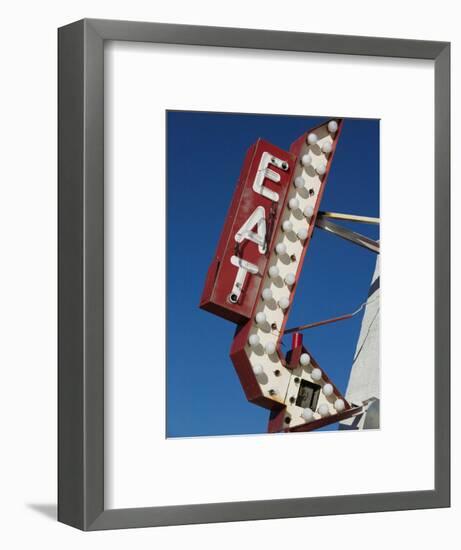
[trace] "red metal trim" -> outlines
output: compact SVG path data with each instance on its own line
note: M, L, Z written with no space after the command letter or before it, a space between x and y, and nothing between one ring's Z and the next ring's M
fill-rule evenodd
M303 335L298 332L294 332L292 339L292 348L286 355L286 367L292 370L298 367L301 354L302 354L303 340Z
M292 341L292 349L302 346L303 342L303 336L302 334L298 332L294 332L293 334Z
M254 373L247 353L245 349L249 336L252 325L252 321L248 321L245 325L238 327L231 348L230 356L248 401L267 409L279 409L285 405L278 402L271 398L264 396Z
M262 392L251 365L246 351L245 346L249 336L249 332L251 328L251 322L245 323L245 325L238 327L231 348L230 356L248 401L270 409L274 403L274 401L265 397Z
M302 353L302 345L292 349L286 353L286 368L293 370L299 367L299 360Z
M278 433L284 431L285 425L284 421L286 414L286 406L281 407L283 408L275 409L271 410L269 418L268 427L268 433Z

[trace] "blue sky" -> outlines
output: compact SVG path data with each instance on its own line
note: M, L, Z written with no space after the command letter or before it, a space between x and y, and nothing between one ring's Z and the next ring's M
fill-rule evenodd
M213 257L247 149L260 137L286 150L300 134L332 117L313 117L168 111L167 116L167 400L166 436L175 437L266 433L269 411L247 402L229 356L235 325L198 307L208 267ZM316 228L306 257L287 328L354 311L366 298L376 259L375 254ZM379 120L346 119L339 141L321 205L322 210L379 216ZM304 331L304 344L342 392L346 389L363 313L351 320ZM378 227L344 223L344 225L378 239ZM290 348L291 336L285 336L285 351Z

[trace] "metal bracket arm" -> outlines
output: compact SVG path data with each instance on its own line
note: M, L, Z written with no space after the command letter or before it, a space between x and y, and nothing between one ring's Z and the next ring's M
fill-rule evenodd
M327 212L319 211L318 215L322 217L322 218L326 218L353 222L370 224L379 225L380 223L380 218L350 214L331 212Z
M379 242L336 224L328 220L323 215L319 215L316 220L316 226L324 230L334 234L342 238L367 249L377 254L380 254L380 247Z

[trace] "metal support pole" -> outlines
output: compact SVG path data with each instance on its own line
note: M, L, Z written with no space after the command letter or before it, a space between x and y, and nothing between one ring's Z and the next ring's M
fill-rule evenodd
M318 216L316 220L316 226L322 229L369 250L377 254L380 252L380 246L378 242L365 236L345 228L325 219L323 216Z
M317 214L323 218L326 218L353 222L380 225L380 218L350 214L318 211L320 212Z

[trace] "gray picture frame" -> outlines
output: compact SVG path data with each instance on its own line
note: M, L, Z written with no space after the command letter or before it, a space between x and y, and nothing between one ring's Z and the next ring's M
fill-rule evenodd
M89 19L85 19L63 27L58 30L59 104L59 159L58 164L59 186L59 350L59 393L58 520L82 530L94 530L311 516L446 507L450 505L450 168L450 43L442 42L349 36ZM104 43L109 40L189 45L213 46L434 60L435 69L435 131L434 140L435 162L434 186L435 216L435 411L435 486L433 490L288 499L216 503L125 509L106 509L104 503Z

